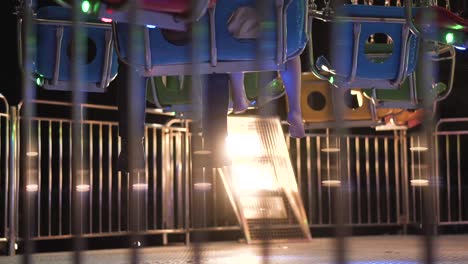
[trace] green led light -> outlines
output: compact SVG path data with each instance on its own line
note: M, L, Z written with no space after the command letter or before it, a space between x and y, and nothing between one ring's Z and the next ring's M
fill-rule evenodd
M90 11L91 6L90 2L85 0L86 1L83 1L81 6L82 10L82 12L87 13Z
M332 75L329 80L329 81L332 85L334 82L334 78Z
M39 86L43 86L44 82L43 78L39 77L37 77L36 80L36 84Z
M446 34L445 37L446 43L450 44L454 42L455 38L453 33L450 32Z
M449 28L456 30L460 30L464 28L463 26L456 24L458 25L450 26Z
M94 13L97 13L99 9L100 4L99 3L99 2L95 4L93 10Z

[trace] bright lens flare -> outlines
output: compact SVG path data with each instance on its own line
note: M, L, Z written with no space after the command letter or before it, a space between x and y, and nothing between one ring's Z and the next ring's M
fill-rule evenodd
M235 189L240 192L246 192L269 191L274 191L278 189L278 183L275 176L274 171L272 166L268 164L262 165L255 163L244 163L232 167L233 178Z
M263 148L259 136L255 134L231 134L226 139L226 147L227 155L232 158L246 158L259 157L263 156Z

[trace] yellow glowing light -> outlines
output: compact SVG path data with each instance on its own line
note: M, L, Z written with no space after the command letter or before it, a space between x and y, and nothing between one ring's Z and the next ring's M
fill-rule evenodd
M340 151L340 149L335 147L324 147L326 148L322 148L321 151L327 153L335 153Z
M38 156L38 152L36 151L28 151L26 154L27 157L34 157Z
M243 163L232 167L232 171L235 190L241 192L246 191L244 192L269 191L273 191L278 189L278 183L275 176L274 171L271 165L263 165L255 163Z
M206 191L211 190L212 186L212 184L208 182L200 182L198 183L194 183L194 189L200 191Z
M90 191L90 185L88 184L80 184L76 186L76 191L79 192L86 192Z
M26 186L26 191L29 192L37 192L38 190L38 184L29 184L27 185Z
M133 190L147 190L148 188L148 184L144 183L137 183L132 185Z
M226 148L228 156L232 158L239 157L258 157L263 156L264 150L263 152L263 147L259 137L257 134L244 134L241 133L229 135L226 139Z
M425 179L414 179L409 182L411 182L411 186L427 186L429 185L429 181Z
M413 146L415 147L410 147L410 151L415 152L423 152L428 150L428 147L422 146Z
M322 183L323 186L328 187L337 187L341 186L341 181L339 180L323 180Z

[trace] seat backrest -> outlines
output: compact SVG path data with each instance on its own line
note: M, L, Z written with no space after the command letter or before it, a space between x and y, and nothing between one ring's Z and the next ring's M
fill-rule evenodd
M417 59L418 47L418 38L405 28L403 21L405 17L404 8L398 7L372 6L366 5L345 5L337 9L336 15L357 19L353 21L342 21L334 23L334 38L331 42L332 50L334 53L332 60L332 65L337 74L346 78L351 76L353 69L353 58L356 44L358 45L357 52L356 74L354 79L389 80L394 80L398 77L400 69L402 65L403 53L407 52L407 70L402 73L406 76L414 71ZM392 22L392 21L373 22L357 21L361 18L371 18L391 19L400 19L401 21ZM387 36L388 43L371 42L370 40L379 34ZM386 54L387 56L374 59L371 53ZM405 31L408 31L408 38L405 40Z
M72 31L71 26L61 22L69 22L71 19L71 9L55 6L48 6L39 9L37 12L37 18L47 20L51 23L47 24L37 24L37 46L36 69L37 73L45 79L49 89L54 89L54 84L50 81L67 82L71 80L71 71ZM101 87L107 87L110 81L116 77L118 68L118 64L117 55L113 49L112 38L112 31L110 25L107 27L86 26L83 30L86 35L84 42L86 49L86 57L84 58L82 67L84 82L95 84Z

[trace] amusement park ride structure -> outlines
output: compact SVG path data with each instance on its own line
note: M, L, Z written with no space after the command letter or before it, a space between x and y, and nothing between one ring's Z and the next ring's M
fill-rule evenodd
M119 130L138 130L121 137L122 146L129 147L121 161L127 163L126 170L134 173L138 167L140 144L144 131L135 128L144 125L145 117L144 107L146 99L151 100L162 113L169 113L191 131L193 145L190 154L194 173L210 168L220 175L234 211L248 242L265 239L274 229L280 233L275 239L310 239L309 229L283 135L282 124L286 124L288 136L301 139L309 132L324 128L327 133L327 144L322 150L330 160L339 160L340 144L331 147L330 138L339 138L343 128L370 127L379 131L411 128L428 125L436 115L438 102L446 99L453 89L456 51L468 48L468 21L450 10L450 5L439 6L437 1L397 1L393 7L388 0L382 5L373 5L373 1L357 2L335 5L328 1L283 0L269 1L237 0L162 1L154 0L131 1L121 0L56 0L54 5L33 1L20 1L17 9L21 66L28 79L35 82L32 86L50 90L105 93L123 66L130 69L134 86L123 87L129 96L119 107L121 117L130 117L119 124ZM287 117L283 123L267 114L260 117L243 117L248 109L262 113L263 107L284 95L287 107ZM248 172L262 179L262 190L244 190L236 185ZM251 152L240 151L226 162L223 144L229 138L231 146L243 146ZM316 33L317 21L330 25L332 38L323 41ZM327 42L331 54L317 54L316 45ZM320 183L330 188L341 186L340 179ZM449 70L447 76L440 74L439 68L447 66ZM207 182L199 181L197 187L206 186ZM142 91L149 96L134 96ZM266 225L270 231L261 230ZM78 57L75 52L86 56ZM126 108L131 114L123 113Z

